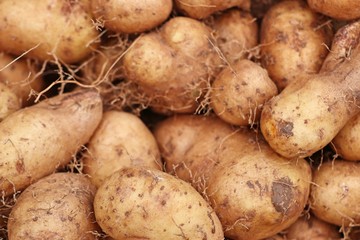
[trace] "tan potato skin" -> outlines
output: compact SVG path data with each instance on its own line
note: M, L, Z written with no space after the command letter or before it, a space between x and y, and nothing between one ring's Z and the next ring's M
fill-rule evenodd
M104 181L109 176L114 172L125 166L140 166L151 169L156 169L161 170L162 166L159 149L156 141L153 135L143 122L134 114L112 110L104 113L102 120L87 145L87 151L85 156L82 161L84 165L83 173L88 174L92 183L98 188Z
M218 69L221 61L213 46L210 42L212 38L210 29L204 24L196 20L184 17L174 17L161 27L160 31L154 31L140 36L128 50L124 56L123 63L126 80L134 82L139 86L147 99L151 108L155 111L162 114L185 113L193 113L199 105L199 100L204 93L209 80L214 74L218 73Z
M267 70L271 79L275 82L281 92L289 83L296 81L299 75L317 73L320 69L323 62L328 52L327 46L331 44L332 33L330 28L326 25L321 27L327 19L311 10L303 1L283 1L272 6L265 15L261 24L260 40L261 46L261 63Z
M90 44L97 38L98 34L92 21L89 12L90 2L85 0L76 1L64 0L46 0L37 2L24 0L4 0L0 2L0 31L0 51L8 52L16 55L20 55L33 48L26 56L44 61L45 60L55 60L54 56L65 63L75 63L80 61L87 57L93 50L97 44Z
M274 82L270 79L266 70L257 64L247 59L240 60L231 67L225 67L215 79L212 85L210 98L211 100L211 106L214 111L221 119L230 124L244 126L255 124L259 121L263 104L278 93L278 89Z
M224 149L219 155L222 160L213 170L208 181L206 192L208 199L218 216L222 224L225 236L231 239L238 240L242 239L255 240L270 237L285 229L295 222L301 214L308 200L310 188L311 176L311 170L309 164L303 159L298 159L298 161L291 161L280 156L273 151L260 136L254 133L248 134L245 141L236 136L231 140L223 144Z
M356 0L344 0L340 1L336 0L307 0L308 5L315 11L333 18L343 20L354 20L360 17L360 2Z
M310 201L311 210L314 215L320 219L329 223L339 226L354 226L360 223L360 207L358 201L360 198L360 178L359 174L360 170L360 163L340 160L334 160L322 164L318 170L314 170L313 175L313 181L314 183L311 188Z
M121 0L96 0L91 2L92 11L94 15L99 21L104 23L105 28L115 32L124 33L140 33L155 28L165 21L169 16L172 10L173 4L171 0L153 0L141 1L137 0L133 1Z
M221 225L218 218L211 207L191 185L171 175L158 170L151 170L142 168L128 167L124 167L109 177L98 190L95 196L94 205L96 220L105 233L115 239L199 239L220 240L224 239Z
M212 0L175 0L175 5L177 10L192 18L199 19L203 19L217 12L234 7L238 7L246 11L250 10L251 0L228 0L224 1Z
M281 93L273 98L265 104L262 112L260 124L261 130L265 138L273 149L280 154L289 158L306 157L311 155L325 146L330 142L352 117L359 113L359 99L358 92L360 88L358 77L360 73L360 49L358 40L360 35L356 35L355 47L349 53L348 57L342 59L343 61L331 65L337 66L331 71L323 71L318 74L310 75L306 78L303 85L294 87L295 83L288 86L291 90L285 90ZM346 31L339 30L334 38L333 46L336 48L338 42L342 43L341 39L354 37ZM351 25L345 25L345 29L355 26L350 32L357 32L360 26L360 22L356 22Z
M55 173L41 179L27 188L18 198L10 214L8 225L8 234L9 240L36 239L59 239L68 240L81 239L85 240L96 239L95 233L100 230L96 223L93 208L93 200L95 195L96 189L86 177L82 175L71 173Z
M4 83L0 82L0 122L6 118L6 117L15 112L21 108L21 101L17 95L6 85Z
M62 166L69 162L78 149L88 141L102 118L102 102L98 92L90 90L83 90L64 94L50 98L30 107L19 110L0 123L0 140L1 144L0 157L0 193L6 196L23 189L39 179L54 172L57 168Z

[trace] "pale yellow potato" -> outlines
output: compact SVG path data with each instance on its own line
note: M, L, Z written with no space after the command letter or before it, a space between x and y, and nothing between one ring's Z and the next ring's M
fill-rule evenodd
M84 165L83 173L88 174L92 183L98 188L108 176L123 167L130 166L141 166L145 168L162 170L162 166L159 149L156 141L152 133L142 121L142 120L135 115L130 113L112 110L104 113L102 120L87 145L87 151L82 161Z
M267 70L271 79L275 82L281 92L289 83L296 81L300 75L317 73L320 69L323 62L328 53L327 46L331 44L332 34L331 28L325 24L328 19L324 18L321 14L317 14L309 8L305 2L299 1L282 1L272 6L267 12L262 20L261 25L260 39L261 47L261 63Z
M0 51L11 53L19 56L29 50L26 56L44 61L45 60L54 60L58 59L65 63L76 63L87 57L94 49L99 44L94 42L96 41L99 33L96 29L90 13L90 1L86 0L73 1L63 0L48 0L38 1L16 0L2 0L0 3L0 29Z
M360 59L359 34L352 35L348 33L357 33L360 29L360 22L355 22L345 26L336 33L331 47L337 49L338 44L342 45L345 39L353 39L355 44L349 46L353 51L348 51L348 55L336 64L332 63L330 64L335 67L331 70L322 71L318 74L309 75L303 79L299 78L305 83L300 86L289 85L292 91L286 91L286 89L265 104L262 113L260 123L261 131L268 142L273 149L280 154L288 158L307 157L318 151L331 142L331 141L345 125L348 121L360 112L359 103L359 97L360 85L358 80L358 76L360 69ZM330 58L334 57L329 53Z
M246 11L250 11L251 0L229 0L225 1L211 0L175 0L175 5L177 10L182 13L192 18L199 19L203 19L217 12L234 7L238 7Z
M354 20L360 17L360 2L357 0L340 0L342 1L336 0L307 0L308 5L315 11L333 18L335 19L346 20Z
M21 101L17 95L6 85L4 83L0 82L0 122L6 118L6 117L15 112L21 108Z
M171 175L158 170L132 167L125 167L112 174L97 191L94 202L94 208L96 219L102 230L114 239L199 239L220 240L224 239L222 227L214 211L201 195L189 184Z
M139 33L153 29L163 23L169 16L172 10L173 4L172 0L153 0L141 1L137 0L133 1L121 0L96 0L91 2L92 11L96 19L104 24L104 27L112 31L122 33Z
M91 90L79 90L81 91L72 92L49 98L27 108L24 108L12 114L0 123L0 142L2 143L0 154L0 193L5 196L12 194L16 191L22 190L34 182L52 173L69 162L82 145L87 143L100 121L102 116L102 102L98 92Z
M278 93L278 89L274 82L270 79L266 70L257 64L247 59L240 60L232 66L225 67L216 78L212 84L210 99L212 108L218 117L230 124L243 126L256 124L259 120L263 104Z
M318 169L313 171L313 184L311 188L310 201L311 212L320 219L329 223L339 226L355 226L360 224L360 207L359 203L360 195L360 162L353 162L342 160L334 160L322 164Z
M82 239L84 240L97 239L96 234L100 232L100 228L96 223L93 208L93 202L96 189L87 178L83 175L72 173L55 173L41 179L27 188L18 198L10 214L8 224L8 240L36 239L60 239L67 240Z

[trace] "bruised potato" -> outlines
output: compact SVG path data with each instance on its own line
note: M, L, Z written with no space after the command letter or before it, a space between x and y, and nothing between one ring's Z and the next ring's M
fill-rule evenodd
M95 216L98 223L104 232L114 239L201 239L221 240L224 239L222 228L218 218L211 207L191 185L171 175L158 170L151 170L142 168L128 167L124 167L110 176L98 190L95 196L94 205Z
M95 186L99 187L104 181L108 177L114 172L125 166L140 166L151 169L156 169L161 170L162 166L158 147L155 138L143 122L136 116L130 113L116 111L112 110L104 113L102 120L87 145L87 153L83 159L84 168L83 172L89 175L92 182Z
M97 239L95 234L100 230L96 223L93 208L93 200L95 195L96 189L85 176L73 173L55 173L41 179L27 188L18 198L10 214L8 224L8 234L9 240L34 239L61 239L65 240L82 239L86 240Z

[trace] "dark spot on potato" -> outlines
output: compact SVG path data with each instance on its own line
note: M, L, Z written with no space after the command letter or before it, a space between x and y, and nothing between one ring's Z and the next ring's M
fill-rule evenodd
M281 121L277 121L277 125L278 131L281 135L283 135L288 138L294 135L292 131L293 129L293 123L288 121L280 120Z
M25 172L25 168L24 163L22 159L21 159L17 161L16 164L16 169L19 174L21 174Z
M279 212L285 215L289 208L290 208L294 195L292 188L293 190L293 184L289 178L288 177L284 177L272 182L272 186L271 191L272 189L271 198L272 204L277 212Z
M131 211L127 211L124 213L125 217L129 217L131 213Z
M162 206L165 206L166 205L166 201L164 200L162 200L161 203Z
M36 216L32 218L32 221L36 222L38 219L38 217Z
M325 134L324 133L324 129L322 128L318 130L318 135L321 141L323 139Z
M165 186L161 186L160 189L160 190L164 190L165 188Z

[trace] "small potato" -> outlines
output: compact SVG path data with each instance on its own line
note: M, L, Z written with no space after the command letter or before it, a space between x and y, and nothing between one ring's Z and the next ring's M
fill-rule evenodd
M228 67L222 70L222 71L213 82L211 94L210 96L212 109L224 121L234 125L251 125L257 123L259 120L263 104L278 93L276 85L269 77L266 70L252 61L245 59L238 61L233 67Z
M98 190L95 196L94 205L95 216L98 223L105 233L115 239L197 239L220 240L224 239L222 228L218 218L211 207L191 185L171 175L158 170L150 170L142 168L128 167L124 167L108 178Z
M6 118L9 115L15 112L21 108L21 101L15 93L7 86L4 83L0 82L0 122Z
M303 1L281 1L270 8L265 15L262 21L261 26L260 40L261 46L261 60L262 64L267 70L271 79L275 82L278 87L279 91L283 90L288 84L297 80L300 75L317 73L320 69L323 62L328 52L326 46L330 45L332 37L332 31L325 23L327 19L311 10Z
M319 168L319 170L314 170L313 175L313 184L311 188L310 201L311 210L314 215L320 219L329 223L339 226L355 226L360 224L360 207L359 203L360 195L360 162L354 162L339 160L334 160L322 164Z
M93 13L97 19L99 21L104 23L105 28L115 32L124 33L140 33L154 28L158 26L168 18L172 10L172 0L156 0L138 1L116 0L97 0L91 1L91 5Z
M307 0L308 5L315 11L333 18L343 20L354 20L360 17L360 2L357 0L340 0L342 1L334 0Z
M82 145L87 143L100 121L102 116L102 102L99 93L93 90L79 90L49 98L29 107L21 109L9 116L0 123L0 142L2 143L0 153L0 195L7 196L24 189L35 181L52 173L69 162Z
M65 0L47 0L39 1L17 0L2 0L0 3L0 29L0 51L11 53L16 55L20 55L27 51L26 57L38 59L42 61L47 60L59 60L66 64L76 63L87 57L97 45L94 41L98 38L98 33L91 18L90 11L90 1L84 0L73 1Z
M84 175L69 173L55 173L41 179L27 188L18 198L11 211L8 223L8 236L9 240L37 239L58 239L67 240L82 239L84 240L97 239L95 234L101 230L96 223L93 208L93 202L96 189Z
M125 166L140 166L151 169L156 169L161 170L162 167L159 150L155 139L151 132L139 118L131 113L121 112L113 110L105 112L101 122L89 141L87 145L87 152L83 160L84 167L83 172L91 177L90 179L95 186L99 187L104 181L108 177L114 172Z

